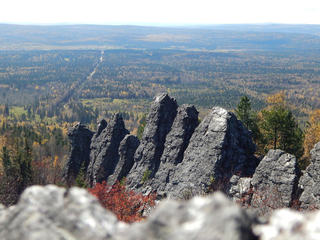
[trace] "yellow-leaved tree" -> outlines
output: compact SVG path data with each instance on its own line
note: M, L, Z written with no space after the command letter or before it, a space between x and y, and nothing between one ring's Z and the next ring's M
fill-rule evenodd
M274 94L270 95L266 98L266 102L268 103L268 108L270 108L274 106L287 107L288 107L288 105L286 101L286 92L285 90Z

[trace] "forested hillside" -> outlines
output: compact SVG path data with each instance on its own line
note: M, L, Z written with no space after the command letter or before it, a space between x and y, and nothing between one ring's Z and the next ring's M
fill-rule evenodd
M112 113L120 111L125 121L126 127L131 133L141 135L152 99L158 92L166 92L176 99L179 105L186 103L193 104L200 112L199 117L201 121L213 106L219 106L234 111L244 95L250 99L250 113L253 121L260 122L259 131L255 136L259 154L265 154L267 150L274 147L282 149L281 140L274 144L274 138L263 125L263 120L269 117L275 103L270 103L271 96L280 96L285 107L281 113L292 119L288 122L299 132L299 157L308 163L309 152L319 138L320 80L320 51L319 26L298 26L294 28L287 26L275 26L264 29L263 26L237 28L233 26L218 29L202 28L160 28L129 26L92 26L86 25L64 26L23 26L2 24L0 28L0 119L2 159L10 159L9 169L22 172L28 175L14 175L16 179L23 179L21 189L30 184L61 183L61 167L68 156L69 146L67 138L67 128L78 122L85 124L92 130L98 129L96 123L99 118L109 119Z

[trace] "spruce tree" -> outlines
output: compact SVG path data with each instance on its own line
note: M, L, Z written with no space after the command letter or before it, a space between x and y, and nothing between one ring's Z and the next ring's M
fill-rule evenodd
M237 118L242 121L246 128L250 129L251 124L252 126L251 109L251 102L249 98L245 95L243 96L242 96L238 105L237 106L236 110L235 110Z
M12 165L11 157L10 156L10 151L5 145L2 149L1 157L2 159L2 163L4 170L5 175L8 176L10 175L11 170L13 166Z
M261 134L258 125L258 117L256 113L252 110L251 105L251 100L246 96L248 95L245 95L241 97L240 101L235 110L236 115L238 119L242 121L245 127L252 132L253 136L252 137L254 141L258 146L261 141Z
M260 126L263 132L264 137L267 142L272 145L272 149L280 149L284 151L294 155L298 158L302 157L303 151L303 146L302 148L303 140L303 135L302 131L299 127L290 109L279 105L275 105L269 109L261 111L262 117L261 125Z

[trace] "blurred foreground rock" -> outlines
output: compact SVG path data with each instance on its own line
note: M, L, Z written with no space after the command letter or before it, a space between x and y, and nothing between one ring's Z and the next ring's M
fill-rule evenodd
M27 189L22 195L18 204L9 208L0 207L0 239L5 240L92 240L105 240L109 239L118 240L131 240L135 239L144 240L150 239L187 240L201 239L226 240L232 239L239 240L281 240L286 239L295 240L320 239L320 212L303 213L287 209L277 210L271 213L269 221L261 221L251 212L233 203L223 194L219 192L205 197L196 197L187 202L180 201L166 200L160 203L155 211L144 221L135 223L130 225L117 220L115 215L102 207L94 197L89 194L86 190L78 188L72 188L68 190L51 185L43 187L34 186Z
M27 189L22 195L18 204L7 209L2 209L0 213L0 239L5 240L68 240L87 240L92 239L96 240L109 239L115 234L119 223L114 215L103 208L95 198L89 194L86 190L78 188L71 188L68 192L66 189L57 187L53 185L49 185L45 187L34 186Z
M175 240L208 239L217 240L240 239L252 240L256 238L252 231L253 226L257 223L255 216L229 201L223 193L218 192L213 195L205 197L196 197L191 200L186 202L176 201L163 201L153 214L145 221L140 223L136 223L118 232L115 239L128 240L133 240L137 239L142 240L158 239Z
M304 213L295 211L288 209L280 209L273 212L270 217L268 223L263 225L256 225L253 229L254 233L258 236L260 240L316 240L320 239L320 211Z

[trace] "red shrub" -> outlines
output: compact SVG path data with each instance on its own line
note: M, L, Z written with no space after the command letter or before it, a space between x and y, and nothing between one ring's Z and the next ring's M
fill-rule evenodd
M154 206L154 201L156 197L156 194L151 194L148 196L144 196L135 192L131 190L127 190L125 186L125 181L121 185L118 180L113 186L108 185L105 181L101 183L97 183L93 188L87 190L93 195L96 196L102 205L103 206L114 213L120 221L124 221L130 223L135 221L139 221L143 218L142 215L143 211L153 206Z

